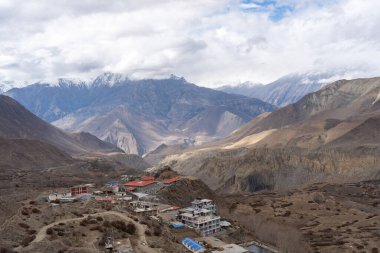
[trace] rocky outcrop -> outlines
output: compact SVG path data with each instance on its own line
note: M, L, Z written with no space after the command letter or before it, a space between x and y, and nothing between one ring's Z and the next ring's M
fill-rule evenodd
M298 187L310 183L324 181L329 181L338 183L342 182L359 181L380 178L380 165L379 150L370 149L352 150L327 149L315 150L308 150L296 148L287 148L283 149L242 149L227 151L199 154L182 161L178 160L172 161L171 165L177 172L194 175L200 178L209 185L212 189L224 192L255 191L266 189L273 190L286 190Z

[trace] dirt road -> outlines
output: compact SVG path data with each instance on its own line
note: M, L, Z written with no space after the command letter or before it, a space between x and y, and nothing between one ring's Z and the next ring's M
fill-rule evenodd
M157 253L161 252L156 249L151 248L148 246L145 234L146 226L139 223L130 218L126 214L114 211L100 212L102 213L90 214L95 217L99 216L104 217L116 216L121 219L125 221L133 223L136 226L138 239L138 244L135 248L136 253ZM82 217L66 219L56 221L41 228L36 235L36 238L32 241L28 247L18 250L26 252L32 247L34 243L40 242L45 239L47 235L46 233L47 229L59 224L59 223L63 223L82 220L90 216L87 214Z

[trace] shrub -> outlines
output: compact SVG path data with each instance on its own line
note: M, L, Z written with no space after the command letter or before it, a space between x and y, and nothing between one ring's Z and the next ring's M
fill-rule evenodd
M98 221L103 221L103 218L99 216L96 218Z
M18 225L23 228L28 229L30 226L25 223L19 223Z
M103 220L103 226L106 227L110 227L111 225L109 221L105 220L104 222Z
M21 214L27 216L25 215L29 215L29 211L25 208L23 208L21 212Z
M162 233L162 229L158 227L156 227L155 229L154 227L154 232L153 232L155 236L160 236Z
M145 235L149 236L153 235L152 234L150 230L146 230L145 233Z
M53 234L53 229L49 227L46 231L46 234L50 235Z
M321 193L315 193L313 197L313 201L318 204L324 203L326 200L323 194Z
M117 229L122 231L125 232L126 232L126 227L127 227L125 223L123 221L119 220L114 220L116 221L112 221L111 224L111 225Z
M91 231L95 231L96 230L100 231L103 229L99 226L93 226L95 227L91 227L90 230Z
M99 240L98 245L100 246L104 246L106 242L106 235L103 235L101 239Z
M0 248L0 253L18 253L10 249L5 248L1 247L3 248Z
M136 226L132 223L130 223L127 225L127 229L128 230L124 231L132 235L135 234L136 230Z
M35 230L29 230L27 231L28 233L29 234L31 235L36 234L37 231Z
M35 235L31 235L26 237L22 240L21 245L21 246L25 247L29 245L29 243L33 241L34 240L36 236Z
M72 211L72 215L73 214L78 217L83 217L83 215L75 211Z

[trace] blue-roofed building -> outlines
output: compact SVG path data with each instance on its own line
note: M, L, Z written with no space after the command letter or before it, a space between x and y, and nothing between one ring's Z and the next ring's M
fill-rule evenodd
M192 252L195 253L204 252L206 250L205 247L204 247L194 240L190 238L185 238L182 240L182 244L188 249Z
M169 225L173 228L183 228L185 225L182 223L178 222L174 222Z

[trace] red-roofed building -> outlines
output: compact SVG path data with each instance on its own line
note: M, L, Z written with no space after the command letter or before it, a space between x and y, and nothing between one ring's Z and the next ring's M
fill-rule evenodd
M158 182L157 182L153 180L148 181L138 180L134 180L123 184L125 185L123 186L127 187L126 190L129 191L128 189L132 187L133 189L134 187L136 192L141 192L149 194L154 194L157 187L159 187Z
M137 188L133 187L129 187L125 189L128 191L133 191Z
M139 179L142 181L153 181L156 179L152 176L144 176Z
M175 178L168 179L163 182L165 185L169 185L178 181L180 179L177 177L173 177Z
M128 182L123 185L125 185L131 187L144 187L151 184L156 183L156 182L152 180L149 181L135 180L134 181Z

